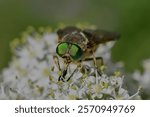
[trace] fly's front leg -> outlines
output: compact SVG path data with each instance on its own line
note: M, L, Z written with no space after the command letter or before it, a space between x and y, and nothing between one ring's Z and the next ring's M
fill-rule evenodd
M76 68L72 73L67 80L67 83L69 81L74 74L78 69L78 67L76 67Z
M67 80L67 83L71 78L81 67L81 61L76 63L77 65L77 66L71 74Z
M59 76L58 81L62 81L65 82L65 77L67 73L68 65L65 65L65 69L63 70L61 69L60 64L58 57L59 56L53 56L53 59L59 71Z
M62 70L59 72L61 72L59 77L58 80L58 81L62 80L61 81L65 82L65 77L66 77L69 64L67 64L66 66L65 64L65 68L62 72Z
M54 55L56 56L53 56L53 59L59 71L61 71L60 65L59 61L58 56Z
M62 81L65 82L65 77L67 73L67 69L66 68L60 76L59 75L58 81Z

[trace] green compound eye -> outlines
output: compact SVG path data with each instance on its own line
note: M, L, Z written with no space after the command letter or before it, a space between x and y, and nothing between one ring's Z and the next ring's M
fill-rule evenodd
M76 60L80 58L81 57L83 53L80 47L74 44L73 44L70 49L70 54L72 58Z
M62 42L64 43L61 43L57 46L56 51L57 54L61 56L65 54L68 49L68 43Z

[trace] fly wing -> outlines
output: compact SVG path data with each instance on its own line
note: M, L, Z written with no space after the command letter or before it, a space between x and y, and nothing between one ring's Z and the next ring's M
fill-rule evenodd
M103 30L96 30L86 29L84 30L83 31L83 32L88 39L89 41L89 45L90 43L92 44L99 45L97 44L105 43L110 41L114 41L118 39L120 37L119 33L111 32Z
M59 37L59 39L60 39L67 34L69 34L73 32L80 32L82 30L78 28L73 26L69 26L62 29L59 29L57 32L57 33Z

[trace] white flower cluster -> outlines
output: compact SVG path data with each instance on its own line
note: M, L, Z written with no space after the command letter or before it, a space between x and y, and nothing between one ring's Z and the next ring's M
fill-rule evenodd
M11 45L13 54L12 60L9 64L8 68L3 69L2 73L0 75L0 99L133 99L138 97L138 91L134 96L129 96L128 91L122 87L124 77L118 72L111 75L108 75L103 72L100 75L90 62L84 62L85 69L84 72L80 69L76 70L76 72L72 75L71 79L67 82L58 81L59 76L61 71L58 68L58 67L54 61L53 57L55 54L55 49L57 45L57 37L56 33L49 32L45 30L41 33L36 33L38 32L31 30L33 31L28 31L23 35L21 39L17 39L13 41ZM110 54L110 49L113 43L108 43L107 45L101 46L96 53L97 56L103 56L104 60L104 63L106 63L109 74L110 73L120 67L120 64L113 64L110 59L111 59ZM74 64L70 64L67 72L66 79L70 76L76 67ZM63 59L59 58L60 66L63 71Z

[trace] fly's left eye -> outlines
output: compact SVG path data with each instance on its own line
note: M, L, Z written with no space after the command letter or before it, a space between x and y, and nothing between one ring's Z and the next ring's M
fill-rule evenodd
M79 59L82 55L83 53L80 47L74 44L73 44L70 49L70 53L71 57L75 60Z
M60 56L64 55L68 49L68 43L62 42L64 43L61 43L58 45L56 49L56 53Z

